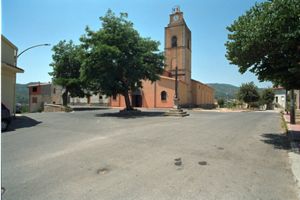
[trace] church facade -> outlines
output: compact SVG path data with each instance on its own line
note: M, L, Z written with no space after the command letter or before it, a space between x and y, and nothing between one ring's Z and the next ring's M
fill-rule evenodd
M149 81L143 81L143 87L137 91L131 92L131 102L134 107L157 108L170 108L174 106L175 86L175 79L176 69L177 67L178 87L178 91L179 105L185 107L198 106L206 107L214 104L214 91L211 87L196 80L191 79L191 71L192 39L190 30L186 24L182 13L178 7L172 10L174 11L170 15L170 20L168 25L165 29L165 68L163 73L158 81L152 83ZM123 95L118 95L110 98L110 105L113 107L125 107L125 101Z

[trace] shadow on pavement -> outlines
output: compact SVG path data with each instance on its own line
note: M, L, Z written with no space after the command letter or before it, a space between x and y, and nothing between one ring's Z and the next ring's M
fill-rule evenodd
M5 132L15 131L16 129L32 127L37 125L43 122L39 121L37 121L29 117L25 116L17 116L16 118L12 120L10 125L9 126L7 131Z
M105 113L97 114L94 116L99 117L114 117L128 119L135 118L152 117L159 117L164 116L165 112L157 111L143 111L139 112L121 112Z
M300 142L300 131L290 131L289 136L290 140L293 141Z
M286 150L290 151L291 149L289 135L280 133L266 133L261 135L264 139L261 140L261 141L267 144L273 145L273 146L275 149Z
M107 110L112 108L106 107L95 107L83 106L79 107L81 106L74 107L76 106L71 107L73 106L70 107L74 110L72 111L85 111L100 110Z

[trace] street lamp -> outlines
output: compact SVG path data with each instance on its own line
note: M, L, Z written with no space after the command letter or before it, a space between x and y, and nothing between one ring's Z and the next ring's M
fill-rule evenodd
M15 57L17 58L25 52L29 50L30 49L35 48L41 46L50 46L50 44L37 44L39 45L35 45L28 48L24 50Z

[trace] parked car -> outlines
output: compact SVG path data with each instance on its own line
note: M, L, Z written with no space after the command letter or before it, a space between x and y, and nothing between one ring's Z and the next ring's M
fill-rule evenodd
M7 130L9 125L11 121L11 116L10 111L2 102L1 105L1 131L3 131Z

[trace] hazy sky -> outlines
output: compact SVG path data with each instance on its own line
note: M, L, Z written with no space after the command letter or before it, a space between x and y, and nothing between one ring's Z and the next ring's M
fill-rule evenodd
M226 50L224 44L226 42L228 33L226 29L236 19L252 6L255 4L255 0L188 0L182 1L158 0L64 0L2 0L2 33L19 48L19 52L33 45L44 43L56 44L61 40L72 40L76 43L79 43L79 37L85 33L85 27L88 26L93 30L98 30L101 26L99 17L104 15L109 8L118 14L121 12L127 12L129 18L134 24L134 26L143 37L148 37L161 42L160 50L164 51L164 27L166 27L169 21L169 15L175 5L179 5L181 10L184 14L185 20L192 33L192 78L205 83L226 83L238 86L242 83L253 81L260 87L271 86L271 83L260 83L253 74L249 73L242 75L238 72L238 67L229 64L225 57ZM38 81L43 82L51 81L51 77L47 74L53 69L48 65L52 62L52 54L51 47L40 47L32 49L21 55L18 60L18 66L24 69L25 73L17 75L17 83L25 83Z

